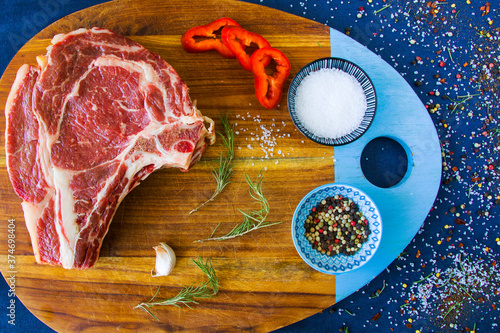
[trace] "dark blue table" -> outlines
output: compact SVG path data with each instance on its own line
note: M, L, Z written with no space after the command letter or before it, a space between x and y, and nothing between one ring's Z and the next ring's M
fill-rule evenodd
M439 134L443 153L443 167L442 184L434 205L417 236L390 266L365 287L321 313L283 329L278 332L463 332L475 330L479 332L500 332L500 277L498 266L500 247L500 168L499 89L500 51L499 4L474 1L419 1L361 0L341 1L253 0L247 1L278 9L323 23L347 34L377 54L394 67L412 86L427 108ZM0 56L0 72L4 71L12 57L30 38L49 24L70 13L105 1L89 0L74 2L66 0L30 1L12 0L3 5L0 17L0 34L2 49ZM2 281L0 291L0 332L53 332L16 301L15 326L9 323L9 286ZM367 160L373 170L399 169L401 153L388 142L380 142L371 149Z

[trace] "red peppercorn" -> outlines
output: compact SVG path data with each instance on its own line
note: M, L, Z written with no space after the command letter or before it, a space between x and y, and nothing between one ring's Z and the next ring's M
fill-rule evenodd
M355 221L351 221L350 224L353 226L355 226L356 222L355 224Z
M323 229L320 228L318 231L320 232L318 233L323 233L324 232Z
M491 164L489 165L488 166L489 171L490 170L494 170L494 166Z
M316 212L317 208L316 210L316 207L313 207L312 210L314 212Z
M339 243L339 239L335 239L335 243Z
M439 64L440 67L444 67L445 66L445 62L444 61L440 61Z

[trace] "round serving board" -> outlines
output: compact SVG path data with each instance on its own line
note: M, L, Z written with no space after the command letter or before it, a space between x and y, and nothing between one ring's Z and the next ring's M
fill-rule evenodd
M0 237L7 240L8 220L15 220L16 247L14 268L9 267L7 242L0 242L0 270L4 276L16 271L16 294L31 312L50 327L61 332L86 331L90 332L129 331L269 331L288 325L323 310L366 284L390 263L412 239L430 208L437 192L440 166L435 164L439 143L424 108L411 89L395 71L372 53L349 38L321 24L261 6L228 0L208 1L167 0L160 3L152 0L136 1L119 0L92 7L65 17L40 32L17 53L0 80L0 104L3 109L18 68L25 63L36 65L36 56L44 53L53 36L80 28L103 27L131 38L162 57L174 67L190 88L190 94L203 114L216 120L216 131L223 131L218 116L229 111L231 123L235 124L236 171L231 183L215 201L190 215L189 211L210 197L216 187L211 172L223 150L220 140L207 149L201 160L187 174L175 169L158 170L130 193L120 205L103 244L97 264L90 270L69 270L35 263L19 199L14 192L7 176L3 135L0 142ZM254 95L252 74L242 69L236 60L225 59L212 52L197 54L185 53L180 44L180 35L190 28L225 16L233 18L245 28L263 35L271 44L285 53L292 64L291 78L308 62L331 55L342 56L358 64L372 76L378 94L379 106L374 123L364 137L349 145L333 149L307 140L294 126L287 110L285 92L280 106L274 110L267 110L260 106ZM347 276L326 275L313 270L297 255L290 233L290 224L296 204L314 187L340 180L361 187L375 200L380 209L384 223L384 235L380 249L370 263ZM401 131L416 134L424 128L428 136L420 149L412 149L413 139L404 135L400 140L408 143L408 152L412 156L413 166L401 185L381 192L357 173L361 151L369 138L385 135L397 123ZM151 298L160 286L159 298L175 296L183 286L205 281L205 276L190 260L200 256L211 259L220 283L220 290L216 297L202 300L191 309L165 306L152 309L159 321L133 306ZM249 194L244 174L255 180L261 170L264 174L263 191L270 203L269 221L283 223L232 240L197 243L193 241L208 237L220 222L216 235L227 232L244 218L237 209L249 210L257 208ZM156 259L152 247L161 242L169 244L177 253L177 265L170 276L152 278L150 273ZM391 102L407 104L406 111L417 115L421 121L407 123L402 112L392 114ZM424 203L401 215L389 206L413 205L418 194ZM393 91L386 91L389 80L396 80ZM5 119L1 117L0 128L5 131ZM398 228L388 231L400 217ZM414 187L427 186L424 194ZM389 127L383 119L393 119ZM421 157L429 161L423 166ZM407 194L400 198L399 190Z

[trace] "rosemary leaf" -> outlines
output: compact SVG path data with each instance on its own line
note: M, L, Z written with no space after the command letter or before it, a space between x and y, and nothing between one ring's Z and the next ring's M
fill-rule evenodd
M434 274L432 273L430 273L430 274L420 280L413 282L415 284L422 282L426 280L431 276Z
M452 56L452 55L451 51L449 47L447 47L447 49L450 59L453 63L455 62Z
M221 223L220 221L219 224L216 226L212 232L212 235L211 233L210 238L213 237L213 236L220 225Z
M380 295L384 290L386 286L385 280L383 280L383 284L382 288L373 293L369 298L370 298L370 299L379 297Z
M476 298L475 300L474 298L462 285L458 284L459 288L463 290L461 291L463 291L475 302L476 302Z
M374 10L374 14L377 14L382 11L392 6L390 5L392 4L389 4L385 6L375 11Z
M454 273L452 272L446 281L442 284L437 286L437 288L439 288L443 287L448 284L453 277L454 277Z
M249 175L245 174L246 181L249 186L249 192L251 197L260 205L260 210L244 211L238 209L245 219L241 223L236 225L233 229L223 236L217 237L213 237L215 230L214 230L209 238L203 240L199 240L196 242L210 241L208 240L221 241L241 236L250 232L261 228L268 227L281 223L282 222L270 222L266 220L270 209L268 202L262 191L262 187L263 177L262 173L259 173L255 182L251 179Z
M155 300L159 292L161 287L159 287L156 293L149 301L138 304L133 308L139 308L145 311L157 320L159 320L149 309L149 308L162 305L172 305L180 308L184 305L192 310L191 303L198 304L198 302L194 299L201 298L212 298L219 292L219 282L218 280L210 259L207 259L204 263L201 257L196 260L192 260L195 265L208 277L208 281L201 283L197 285L193 284L187 287L184 287L177 295L167 299L159 300Z
M465 273L465 270L462 264L462 257L460 253L459 255L459 263L461 271Z
M462 302L457 302L459 303L456 303L451 306L450 307L445 314L443 318L443 320L445 319L450 312L458 306L461 306L462 304Z
M216 182L216 188L210 198L188 213L191 214L195 212L207 204L213 201L224 189L230 182L230 179L234 173L232 162L234 158L234 125L230 125L229 120L229 111L224 115L219 116L224 129L224 133L218 133L221 137L223 145L226 150L226 156L221 152L218 169L214 168L213 167L212 174Z
M355 316L357 315L353 313L346 309L343 310L351 316Z

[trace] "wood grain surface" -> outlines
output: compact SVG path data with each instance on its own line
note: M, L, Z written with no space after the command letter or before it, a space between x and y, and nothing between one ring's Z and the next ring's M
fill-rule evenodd
M220 140L208 149L200 161L187 174L175 169L163 169L153 174L127 196L118 209L102 247L100 258L94 268L87 270L67 270L35 263L19 199L14 193L7 175L3 134L1 140L0 171L0 269L4 276L8 275L7 250L8 220L15 219L16 251L16 293L29 310L49 326L60 332L159 331L269 331L290 324L323 310L335 302L335 277L316 272L304 263L296 252L291 238L290 224L295 207L306 193L320 185L334 181L333 148L321 146L308 140L294 127L287 110L285 92L279 108L266 111L254 97L253 77L234 60L225 59L214 53L188 54L180 46L180 35L191 27L225 16L233 18L245 28L263 35L273 46L282 50L291 61L292 71L286 86L301 67L313 60L330 55L329 27L265 7L234 1L145 0L141 1L115 1L89 8L66 17L44 29L23 47L11 62L0 81L0 104L3 109L18 68L25 63L36 65L35 57L44 53L54 34L68 32L81 27L90 28L96 26L109 29L135 40L162 57L174 67L190 88L190 94L203 114L216 120L216 131L223 130L217 116L228 111L236 132L236 170L233 181L215 201L192 215L187 213L210 196L216 186L211 174L222 150ZM204 281L204 274L190 261L199 255L211 259L220 281L221 290L215 298L203 300L192 309L167 306L152 309L160 322L133 306L150 298L161 285L160 297L173 297L183 286ZM245 210L256 208L249 194L244 174L254 179L264 169L263 191L270 203L270 221L283 223L273 227L261 229L239 238L222 242L194 243L196 239L207 238L221 221L216 235L226 232L243 219L237 208ZM156 259L152 247L166 241L177 253L177 265L170 276L153 278L149 275ZM0 128L5 131L5 117L0 118Z

